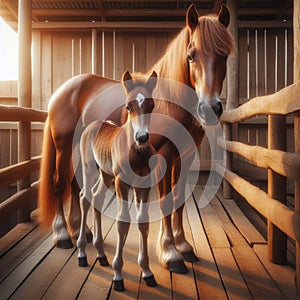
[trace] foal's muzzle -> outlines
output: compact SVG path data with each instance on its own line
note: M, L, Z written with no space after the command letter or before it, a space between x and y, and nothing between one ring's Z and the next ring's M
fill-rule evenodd
M208 102L200 102L200 103L198 107L198 114L201 119L205 125L213 125L217 124L219 119L221 116L223 112L223 106L220 100L219 100L210 105Z
M147 143L149 139L149 133L147 132L143 132L141 133L137 132L135 136L135 138L136 142L140 145Z

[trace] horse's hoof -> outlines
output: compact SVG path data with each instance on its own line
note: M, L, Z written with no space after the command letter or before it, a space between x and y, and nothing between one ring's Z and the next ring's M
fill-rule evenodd
M87 243L92 243L93 239L93 235L92 232L86 232L86 235Z
M69 237L68 239L60 240L55 241L55 246L59 248L66 249L68 249L73 248L73 244L71 239Z
M119 280L114 280L113 282L114 290L116 291L120 291L120 292L125 290L124 281L123 279Z
M97 260L98 260L100 265L103 266L109 266L109 264L108 260L106 256L102 257L98 257Z
M195 254L193 250L192 250L185 252L181 253L183 257L186 262L198 262L199 260L199 259Z
M152 276L145 277L143 278L147 286L152 287L156 287L157 285L157 283L154 277L154 275L150 275Z
M179 260L181 261L172 261L167 263L167 266L170 272L173 272L179 274L187 274L188 272L188 270L186 266L183 261Z
M80 267L84 267L88 266L87 257L78 257L78 263Z

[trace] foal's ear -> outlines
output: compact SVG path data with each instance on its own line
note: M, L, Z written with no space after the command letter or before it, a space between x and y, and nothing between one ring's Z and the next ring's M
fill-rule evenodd
M186 15L186 24L190 29L192 32L197 27L198 23L198 17L199 19L198 13L194 4L191 4L188 9Z
M133 86L132 78L128 70L127 71L123 73L122 79L122 83L128 94L131 90L132 90Z
M147 84L146 84L148 89L151 91L153 91L154 87L155 88L157 81L157 73L154 71L153 71L147 82Z
M228 26L230 22L230 13L226 5L222 4L219 12L218 17L219 22L223 24L225 27L229 27Z

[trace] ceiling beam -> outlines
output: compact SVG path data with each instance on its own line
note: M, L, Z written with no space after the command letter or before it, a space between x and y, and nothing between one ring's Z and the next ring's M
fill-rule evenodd
M11 0L5 0L1 2L5 5L5 6L7 9L11 14L15 20L18 20L18 6Z

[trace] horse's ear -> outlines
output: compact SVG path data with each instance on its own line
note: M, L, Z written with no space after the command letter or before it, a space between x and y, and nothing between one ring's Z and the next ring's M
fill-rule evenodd
M123 73L122 79L122 83L127 92L128 93L129 93L131 89L132 91L133 85L132 78L130 73L127 69L127 71Z
M226 5L222 4L219 12L218 17L219 22L223 24L225 27L229 27L228 26L230 22L230 13Z
M188 9L186 15L186 25L191 29L189 30L194 31L198 24L198 17L199 19L198 13L194 4L191 4Z
M154 71L153 71L147 82L147 88L151 91L155 88L157 81L157 73Z

